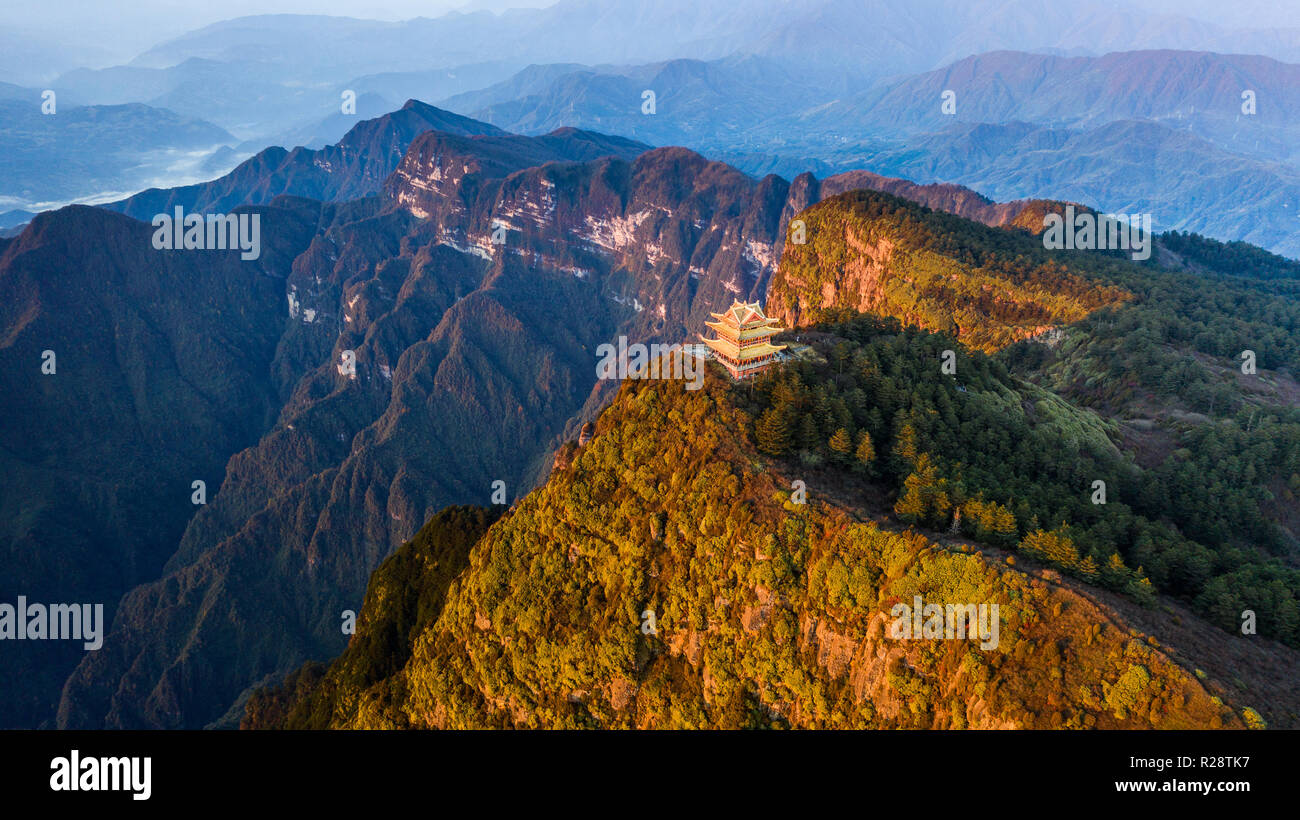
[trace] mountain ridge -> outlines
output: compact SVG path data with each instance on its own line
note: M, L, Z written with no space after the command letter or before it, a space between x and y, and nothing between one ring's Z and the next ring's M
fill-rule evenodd
M738 431L749 427L711 373L705 390L691 392L672 382L629 383L597 423L594 435L549 481L479 536L459 577L439 583L444 603L434 610L387 604L391 588L424 583L418 547L406 546L376 573L350 649L332 667L311 667L250 701L244 728L578 728L901 727L933 728L1242 726L1247 718L1233 716L1147 637L1109 619L1074 592L999 564L968 547L938 548L918 533L895 534L858 522L823 498L800 506ZM1019 589L1014 636L988 659L956 642L890 642L882 609L913 592L951 601L969 593L1000 596ZM370 627L396 618L408 628L378 648ZM420 535L427 544L448 537L441 517ZM393 657L399 662L377 671L370 665ZM1052 674L1027 658L1041 653ZM643 608L657 616L647 635Z

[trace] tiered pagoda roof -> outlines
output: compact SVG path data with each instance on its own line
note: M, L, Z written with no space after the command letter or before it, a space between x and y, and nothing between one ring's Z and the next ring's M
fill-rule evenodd
M776 325L777 320L766 316L758 303L744 303L737 301L723 313L711 313L715 320L704 323L717 334L718 338L701 338L732 373L733 377L740 378L754 374L763 369L776 353L785 349L785 345L773 345L767 339L784 329Z

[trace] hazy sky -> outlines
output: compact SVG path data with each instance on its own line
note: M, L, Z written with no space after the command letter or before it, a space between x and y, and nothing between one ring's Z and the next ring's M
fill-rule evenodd
M246 15L279 13L336 15L385 20L436 17L454 9L499 11L508 8L548 6L557 0L217 0L11 0L0 0L0 26L7 34L30 33L42 42L105 50L123 62L159 42L211 23Z
M251 14L283 13L324 14L388 20L407 19L418 16L435 17L454 9L499 11L511 7L537 7L555 4L555 0L217 0L0 0L0 48L17 37L31 37L26 45L37 49L54 44L85 51L87 61L103 64L123 62L159 42L213 22ZM1135 8L1191 16L1231 28L1300 27L1300 1L1288 0L1113 0L1118 10ZM745 0L735 0L737 10L743 9Z

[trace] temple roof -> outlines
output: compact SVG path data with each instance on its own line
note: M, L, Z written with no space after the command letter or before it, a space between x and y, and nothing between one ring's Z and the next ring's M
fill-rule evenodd
M765 326L777 321L766 316L758 303L743 303L736 300L728 310L722 313L711 313L714 319L736 328L747 329L752 326Z
M764 324L740 328L735 327L724 321L716 322L705 322L706 326L712 329L723 337L738 341L769 337L783 329Z

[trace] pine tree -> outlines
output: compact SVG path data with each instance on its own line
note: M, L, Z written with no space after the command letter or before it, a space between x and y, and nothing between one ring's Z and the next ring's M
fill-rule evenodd
M846 462L853 451L853 446L852 439L847 429L840 427L833 435L829 441L829 446L836 460L842 462Z
M948 492L949 486L947 480L940 477L937 468L932 464L928 455L923 453L918 458L915 471L904 480L904 492L893 509L904 521L942 527L947 526L952 505Z
M816 451L819 447L821 439L816 423L811 413L806 413L802 415L798 435L798 444L801 449L809 451Z
M894 449L894 454L904 465L909 467L915 464L918 457L918 453L915 430L910 423L905 423L900 429Z
M1079 554L1072 540L1063 527L1052 531L1037 530L1025 536L1020 545L1021 550L1033 556L1064 567L1073 568L1077 567L1079 560Z
M875 460L875 449L870 434L864 430L859 434L859 441L855 453L858 464L865 468L869 468Z
M767 410L760 417L756 425L756 435L760 450L774 456L782 456L788 452L792 443L792 436L786 413L774 407Z
M818 385L814 390L814 401L813 408L816 422L820 430L828 434L832 434L838 425L833 410L831 400L822 386Z
M797 385L797 380L787 378L777 382L772 391L772 399L775 406L784 407L797 407L801 400Z

